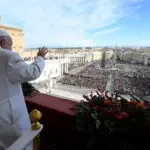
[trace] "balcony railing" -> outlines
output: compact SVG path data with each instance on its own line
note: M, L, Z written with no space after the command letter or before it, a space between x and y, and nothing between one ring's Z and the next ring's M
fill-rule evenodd
M83 143L82 144L84 137L85 139L85 135L81 135L81 133L77 133L76 128L76 117L75 113L69 108L71 108L78 103L73 101L60 98L59 98L52 96L39 93L35 92L37 93L33 93L33 97L32 98L28 97L25 97L27 106L30 113L33 109L38 109L41 113L42 111L42 117L41 122L44 126L44 128L42 132L41 133L41 150L75 150L80 149L84 150ZM142 135L141 139L136 139L143 144L143 149L141 150L146 150L148 149L144 149L144 144L148 143L148 139L143 141L143 137ZM105 137L107 142L108 139ZM147 132L150 133L150 131ZM122 149L117 149L120 150Z
M52 96L39 93L35 92L37 93L34 93L32 98L28 97L25 97L26 102L28 110L30 113L33 109L37 109L41 112L42 112L41 124L45 125L44 126L44 128L42 132L41 133L40 138L41 144L40 142L41 148L41 150L55 149L59 149L64 150L62 149L69 150L73 150L75 146L74 147L73 141L74 143L75 133L75 126L76 122L75 115L70 109L71 108L77 103L75 102L70 100L62 99L64 98L59 98Z

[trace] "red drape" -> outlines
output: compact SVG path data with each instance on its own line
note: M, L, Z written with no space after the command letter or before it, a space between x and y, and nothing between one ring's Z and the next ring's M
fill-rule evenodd
M76 133L75 129L76 123L75 114L69 109L78 103L70 100L67 100L62 98L58 98L53 96L48 95L39 93L34 93L32 98L29 97L25 97L27 107L30 113L33 109L37 109L42 112L42 117L41 122L44 126L44 128L41 134L41 143L42 149L47 149L52 147L56 149L67 150L71 150L75 149L76 146L75 141Z

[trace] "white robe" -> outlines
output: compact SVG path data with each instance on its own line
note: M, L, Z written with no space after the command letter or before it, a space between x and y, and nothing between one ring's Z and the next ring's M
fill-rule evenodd
M40 76L43 70L45 65L45 60L41 57L37 57L34 62L30 65L26 64L22 58L16 53L11 51L0 48L0 150L1 150L3 146L8 147L22 135L26 132L27 129L31 127L31 125L25 103L24 97L22 92L21 83L29 81L34 80ZM31 146L27 148L31 149Z

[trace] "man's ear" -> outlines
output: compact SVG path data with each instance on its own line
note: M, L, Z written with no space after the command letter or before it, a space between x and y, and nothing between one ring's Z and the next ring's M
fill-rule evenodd
M3 49L5 46L6 41L3 39L1 39L0 41L0 45Z

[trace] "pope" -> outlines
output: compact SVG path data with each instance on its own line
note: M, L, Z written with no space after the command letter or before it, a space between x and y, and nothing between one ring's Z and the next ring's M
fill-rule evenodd
M12 46L13 44L12 39L6 31L0 30L0 150L2 150L6 149L15 141L21 136L30 128L31 128L31 125L24 98L21 86L21 83L26 82L37 79L41 74L45 66L45 63L44 58L47 53L47 48L43 47L38 50L37 56L34 62L30 64L26 64L24 60L16 53L12 50ZM27 150L31 150L32 148L32 144L31 144L25 149Z

